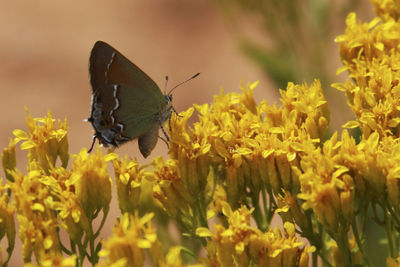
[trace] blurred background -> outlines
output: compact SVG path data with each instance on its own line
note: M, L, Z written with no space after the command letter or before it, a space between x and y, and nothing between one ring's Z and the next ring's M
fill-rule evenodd
M90 147L93 131L90 124L82 121L89 116L91 89L88 78L88 61L91 48L97 40L105 41L113 46L143 70L163 89L166 75L168 75L170 87L201 71L200 76L175 91L173 104L178 112L186 109L195 104L209 103L222 87L227 92L239 92L240 80L244 83L260 80L260 85L254 90L257 102L264 98L271 104L278 101L279 88L284 89L288 81L311 83L314 78L320 78L331 109L333 129L340 129L340 125L352 117L344 96L330 87L330 83L344 81L346 73L336 77L335 72L341 65L334 38L344 32L346 15L354 10L360 20L368 21L374 17L371 4L366 0L307 0L299 1L283 0L279 1L247 0L184 0L134 1L121 0L51 1L47 0L17 1L2 1L0 12L0 102L0 147L6 147L14 129L26 130L24 105L34 117L44 116L49 109L55 118L68 118L70 153L78 153L83 146ZM139 153L136 141L121 147L117 153L138 158L139 162L146 162ZM167 155L167 146L160 141L151 156ZM25 154L18 152L18 168L24 170ZM9 266L21 266L22 260L15 257L20 253L15 250L13 262Z

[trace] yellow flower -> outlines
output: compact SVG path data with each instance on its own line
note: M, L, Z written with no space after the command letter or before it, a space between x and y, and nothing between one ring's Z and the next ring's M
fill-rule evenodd
M354 189L349 183L345 175L349 170L347 167L339 164L341 159L337 156L341 143L337 141L337 134L334 134L329 140L325 142L322 150L319 148L312 150L311 148L306 155L302 158L301 165L303 172L300 176L301 188L301 192L296 197L305 200L302 206L305 210L311 207L321 223L332 232L337 232L339 227L347 228L351 220L344 223L340 218L343 214L342 208L346 208L347 217L353 218L348 213L348 207L341 207L341 196L342 202L354 207L353 198L342 194L346 192L352 196Z
M377 18L368 23L361 23L357 24L357 18L355 13L350 13L346 19L346 29L344 34L336 37L335 42L339 43L339 50L342 61L352 65L352 60L355 59L365 58L367 60L372 61L372 57L378 57L383 54L381 45L376 44L386 44L385 49L390 50L396 46L396 40L383 40L391 36L389 35L382 35L382 30L387 28L388 26L397 27L399 26L392 23L385 26L379 23L381 19Z
M400 16L400 5L398 1L394 0L371 0L371 3L374 5L376 14L386 21L392 19L396 21L398 21L398 20Z
M200 237L211 237L212 241L209 241L207 248L210 257L213 258L215 253L215 261L224 266L249 266L251 263L260 266L307 266L308 262L308 257L302 252L306 251L306 253L314 251L314 248L306 248L295 234L295 228L293 224L289 223L285 223L285 232L283 236L278 228L264 233L258 229L250 225L250 221L252 210L243 207L233 212L227 204L223 209L228 221L228 229L218 224L214 224L213 229L213 233L206 228L198 228L196 232ZM302 257L301 264L299 260Z
M138 214L132 215L125 213L116 224L113 230L113 235L105 241L103 241L103 247L99 254L103 259L98 266L128 266L132 267L139 266L144 266L146 255L146 251L149 250L155 263L159 263L164 262L164 260L160 244L157 238L156 232L151 223L151 220L154 214L147 214L140 218L139 218Z
M268 189L270 187L276 196L281 194L283 189L295 193L299 191L300 185L297 173L292 171L293 167L298 167L302 157L310 147L312 148L319 144L321 138L325 135L329 121L329 110L324 95L323 95L320 82L316 80L309 86L305 84L301 85L297 85L289 83L286 91L281 91L283 108L270 107L265 101L259 105L259 109L264 118L258 129L258 134L254 138L257 144L254 149L262 155L263 163L256 166L252 164L251 169L260 169L261 176Z
M174 218L188 229L193 229L192 232L197 226L193 224L199 221L193 218L199 216L201 219L201 214L207 212L204 210L198 210L198 213L192 211L200 203L196 202L196 197L190 194L190 191L184 183L178 174L178 167L177 161L171 159L166 161L161 157L156 157L153 161L154 166L155 182L153 189L153 196L156 201L158 201L167 213Z
M342 267L346 266L344 262L343 257L340 252L341 247L340 249L335 241L330 241L332 242L327 242L327 246L330 250L330 251L333 261L334 266ZM353 265L363 265L363 260L362 255L360 251L357 246L357 244L353 236L348 240L349 245L349 249L351 254L351 261Z
M389 258L386 258L386 265L389 267L399 267L400 265L400 257L395 258L391 257L387 257Z
M39 263L49 254L61 254L60 249L58 235L58 226L57 219L51 204L53 201L50 190L41 180L45 175L43 170L35 169L37 167L31 166L27 175L24 175L17 171L13 173L14 182L9 185L14 196L19 226L19 235L23 243L23 256L24 262L30 262L33 252L38 263Z
M72 174L70 179L70 183L75 186L76 194L85 214L90 221L98 211L103 210L104 214L108 212L109 206L111 199L111 179L107 170L107 162L99 149L94 153L88 155L86 150L84 147L79 154L73 156L74 160L72 168Z
M296 223L302 231L307 233L311 231L312 227L303 210L297 198L290 193L291 192L284 191L284 195L280 195L277 199L279 208L275 212L280 214L284 222L285 221L292 222Z
M1 156L3 169L8 180L13 181L13 178L9 171L11 171L15 170L16 166L16 157L15 146L16 144L14 140L10 138L9 144L8 148L4 148L2 153Z
M7 191L10 187L7 185L0 185L0 241L6 234L8 243L8 247L7 251L10 257L13 250L15 242L16 228L14 218L15 213L15 209L14 205L10 201L10 197Z
M194 129L187 129L187 122L193 114L194 109L190 108L185 112L181 113L178 119L175 115L171 121L171 126L173 130L171 133L170 154L171 158L179 161L180 177L193 196L196 196L202 193L206 184L206 178L209 171L210 159L210 145L208 139L207 133L202 131L199 125L194 125Z
M67 167L69 156L68 151L67 128L67 120L63 123L59 120L56 126L56 120L54 119L49 111L47 116L42 118L32 118L29 112L26 121L29 134L21 130L14 130L13 133L15 137L15 142L24 141L21 145L21 149L29 149L28 159L31 161L35 160L39 162L44 170L47 172L51 166L55 166L57 158L59 157L63 167Z
M224 189L221 185L215 185L215 190L213 194L213 198L211 203L208 206L207 215L207 219L210 219L216 215L221 213L223 208L223 206L227 201L226 191Z
M300 85L296 85L292 83L289 83L285 91L281 90L280 92L282 97L281 101L285 109L284 112L289 114L295 109L297 118L295 122L299 127L304 127L312 139L317 139L315 138L323 139L325 136L329 125L330 113L328 105L322 90L320 80L315 80L309 87L307 84Z
M143 167L135 160L130 160L126 157L122 160L118 158L112 161L114 167L115 175L116 187L118 199L118 203L122 213L128 212L129 213L133 213L137 209L139 205L139 201L141 194L142 179L147 175Z
M51 168L48 176L42 178L41 181L44 185L48 186L51 190L54 202L48 203L52 208L58 212L58 217L64 223L60 223L61 227L64 227L68 233L71 240L78 244L80 243L84 232L89 233L89 220L83 209L76 193L76 189L71 178L73 178L72 172L67 170L62 167L55 168Z
M30 263L24 265L24 267L75 267L76 265L76 255L74 255L66 257L60 255L56 255L48 254L44 256L44 258L40 264L36 264Z
M367 139L363 138L356 146L354 139L350 137L347 131L343 131L342 138L341 157L344 163L355 176L354 182L356 185L358 196L365 201L369 201L380 202L384 199L388 199L394 207L400 202L399 182L400 172L398 165L400 158L400 139L391 136L380 138L377 132L372 133Z
M398 72L400 56L398 49L400 41L400 24L391 19L380 23L380 19L376 18L368 23L356 23L356 14L352 13L348 15L346 22L347 26L345 33L337 37L336 40L339 44L342 61L344 66L338 70L338 74L346 69L349 73L349 76L345 83L337 83L332 85L337 89L346 92L349 104L357 118L357 122L351 122L345 125L345 127L360 127L366 139L373 132L378 132L379 136L397 135L400 122L400 112L397 108L400 103L400 90L398 86L400 79L400 75Z

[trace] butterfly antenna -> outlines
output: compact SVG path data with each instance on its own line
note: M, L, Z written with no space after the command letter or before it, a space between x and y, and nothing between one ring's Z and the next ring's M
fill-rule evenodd
M164 90L164 94L166 94L167 87L168 81L168 76L166 76L165 79L166 79L165 84Z
M199 75L201 74L199 73L196 74L190 78L182 82L175 86L169 91L168 95L170 95L174 89L187 82L195 78Z

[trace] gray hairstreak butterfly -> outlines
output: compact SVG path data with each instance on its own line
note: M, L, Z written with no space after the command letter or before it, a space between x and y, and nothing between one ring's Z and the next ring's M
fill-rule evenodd
M172 105L172 91L178 86L198 76L198 73L189 79L172 88L168 93L163 94L155 82L138 67L130 61L114 48L106 43L98 40L91 51L89 66L90 78L92 89L91 111L90 116L87 120L91 123L95 131L92 144L89 153L92 149L97 138L102 145L107 146L111 145L115 147L138 137L139 150L146 159L154 148L159 137L158 132L161 127L167 140L170 140L163 127L164 123L169 120L174 109Z

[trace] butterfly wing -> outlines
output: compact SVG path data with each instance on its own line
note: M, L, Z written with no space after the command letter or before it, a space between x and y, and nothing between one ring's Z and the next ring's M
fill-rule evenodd
M158 124L154 124L152 128L144 134L140 135L138 141L139 149L142 155L146 158L150 155L151 151L153 150L157 143L158 139L159 126Z
M136 138L153 128L153 125L159 126L159 113L162 107L155 108L153 102L143 91L139 90L131 90L131 88L126 86L120 86L120 91L119 96L124 105L121 105L115 113L119 121L124 125L124 129L122 135L131 139Z
M156 127L158 136L159 117L159 113L167 104L167 100L153 80L138 67L111 46L104 42L98 40L91 51L89 71L90 71L90 80L93 90L91 115L89 119L96 131L95 135L103 145L111 144L116 146L145 134Z
M90 81L92 86L93 92L105 84L110 84L125 85L129 87L133 90L143 90L147 96L152 99L154 104L158 104L165 101L164 97L156 83L145 73L138 67L130 61L113 47L106 43L101 41L97 41L94 46L91 53L89 69L90 75Z

